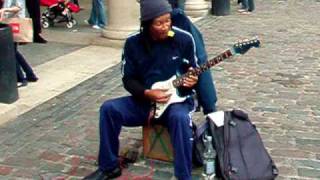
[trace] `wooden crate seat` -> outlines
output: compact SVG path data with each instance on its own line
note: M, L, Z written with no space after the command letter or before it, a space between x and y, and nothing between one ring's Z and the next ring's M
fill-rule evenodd
M173 161L173 149L170 138L167 128L161 125L152 125L148 126L144 126L143 129L143 152L145 157L148 158L171 162Z

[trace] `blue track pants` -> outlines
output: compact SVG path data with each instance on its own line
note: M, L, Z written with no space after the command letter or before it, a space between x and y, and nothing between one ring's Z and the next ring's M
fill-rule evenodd
M122 126L132 127L146 125L150 109L150 103L146 102L138 101L131 96L109 100L104 102L100 109L100 145L98 161L99 161L99 168L103 170L111 170L118 166L119 136ZM192 138L191 119L190 112L194 109L193 101L189 98L184 102L170 105L158 121L168 128L174 151L174 164L175 176L180 180L191 180L192 162Z

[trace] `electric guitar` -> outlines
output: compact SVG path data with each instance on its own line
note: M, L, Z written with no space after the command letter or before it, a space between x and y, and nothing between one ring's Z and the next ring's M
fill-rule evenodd
M155 103L156 108L155 106L154 118L159 118L164 112L169 105L174 103L183 102L188 97L180 97L177 91L177 87L179 87L183 85L183 81L184 77L187 77L191 75L195 75L197 76L199 75L213 66L232 56L239 54L243 54L253 47L257 47L256 48L260 46L260 42L258 38L254 38L250 40L245 40L234 44L230 49L226 50L222 53L208 61L204 64L191 70L189 70L184 74L178 77L176 75L172 76L169 80L157 82L152 85L151 89L168 89L167 93L172 95L171 96L167 103Z

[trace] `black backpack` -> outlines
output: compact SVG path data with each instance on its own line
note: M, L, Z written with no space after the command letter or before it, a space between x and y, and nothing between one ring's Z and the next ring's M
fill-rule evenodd
M216 162L216 177L228 180L273 180L278 174L278 170L264 146L260 136L255 126L251 122L247 114L240 110L224 111L224 125L220 127L217 127L212 120L206 119L206 122L197 128L195 132L199 131L197 135L201 138L194 137L194 151L193 156L194 164L201 165L203 158L202 156L204 148L202 137L206 134L213 136L213 146L217 153ZM203 129L208 128L200 134L200 129Z

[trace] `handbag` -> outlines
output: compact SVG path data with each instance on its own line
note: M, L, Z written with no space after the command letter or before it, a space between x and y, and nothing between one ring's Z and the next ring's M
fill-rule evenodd
M30 18L20 18L14 17L12 18L6 18L2 20L2 22L7 24L11 27L12 31L13 37L14 42L20 42L24 43L29 42L33 42L33 30L32 19Z

